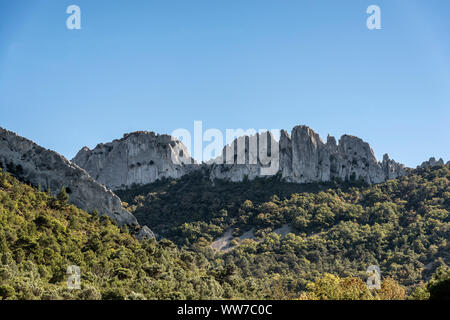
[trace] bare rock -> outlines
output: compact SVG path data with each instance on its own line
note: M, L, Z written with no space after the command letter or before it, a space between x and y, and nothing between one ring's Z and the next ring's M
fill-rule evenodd
M437 160L433 157L431 157L428 161L424 161L418 168L428 168L436 166L440 166L444 165L444 161L441 157L439 160ZM448 165L450 162L447 162Z
M91 150L86 147L80 150L72 161L84 169L99 182L114 190L128 188L135 184L139 185L151 183L162 178L178 178L191 171L196 168L194 160L190 156L185 146L178 140L168 135L157 135L152 132L141 131L123 135L123 139L113 141L109 143L97 145L95 149Z
M289 158L289 152L285 155L281 155L286 159L282 162L289 167L283 169L283 177L286 181L300 183L308 183L329 181L333 179L348 180L362 180L368 183L379 183L408 174L403 165L397 163L386 156L383 162L378 162L373 151L368 144L358 137L347 135L343 135L337 144L335 137L328 136L326 144L322 141L318 134L308 127L304 126L297 126L292 130L290 142L292 149L292 162ZM284 150L280 153L287 153Z
M0 128L0 167L20 179L50 191L55 194L64 186L69 194L70 203L86 211L91 212L95 210L116 220L119 225L136 225L137 221L135 217L123 208L120 199L110 190L96 182L87 172L57 153L39 146L33 142L17 135L13 132Z
M93 177L113 190L126 188L135 184L140 185L153 182L164 177L179 178L188 173L206 166L209 170L210 180L218 179L236 182L279 174L285 181L295 183L312 183L329 181L334 179L347 180L362 180L368 183L379 183L406 175L408 171L403 165L391 160L386 154L382 162L378 161L368 143L355 136L343 135L338 142L333 136L328 136L326 143L308 126L295 126L290 135L284 129L280 133L280 141L276 141L271 132L259 133L254 135L238 137L230 144L224 147L221 155L204 165L196 165L184 145L176 139L166 135L156 135L151 132L137 132L125 135L123 139L104 144L99 144L94 150L84 147L72 161L84 169Z
M295 126L290 136L285 130L281 130L279 143L273 139L272 135L267 139L276 150L267 148L262 144L263 150L258 146L257 155L272 153L271 162L275 163L273 156L276 155L279 159L277 169L273 174L280 172L283 180L294 183L308 183L325 182L335 179L355 181L362 180L368 183L379 183L402 176L406 175L408 171L403 165L391 160L386 154L382 162L378 161L368 143L355 136L344 135L340 138L338 144L334 137L328 135L326 144L311 128L304 126ZM232 144L225 147L222 156L216 159L211 171L211 179L221 179L233 181L243 181L246 177L251 180L255 178L269 175L263 175L260 171L264 168L259 161L251 164L250 160L254 155L249 147L252 142L258 142L261 135L238 137ZM231 164L227 161L223 164L226 156L232 154ZM238 145L245 146L244 152L239 152Z
M280 135L279 145L280 157L280 169L281 167L282 176L287 177L292 176L292 141L290 136L288 132L284 130L281 130Z
M140 240L142 240L146 238L149 239L155 239L155 236L151 229L146 226L143 226L139 232L136 237Z
M223 148L222 155L210 162L211 169L210 174L210 179L229 180L227 181L239 182L245 179L253 180L257 177L271 176L279 172L279 147L278 143L270 132L264 132L249 136L243 136L236 139L230 144Z

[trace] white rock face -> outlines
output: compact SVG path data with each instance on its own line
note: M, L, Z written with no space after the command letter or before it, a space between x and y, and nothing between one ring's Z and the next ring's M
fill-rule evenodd
M342 136L337 145L335 137L328 136L326 144L322 141L318 134L306 126L297 126L292 130L291 139L286 133L281 135L280 140L280 145L291 145L292 151L292 156L286 155L284 159L283 178L287 181L301 183L319 182L328 181L334 178L338 178L342 180L356 180L361 179L368 183L379 183L402 176L407 174L405 167L390 159L386 154L382 163L378 162L369 144L357 137L346 135Z
M270 132L240 137L236 139L230 144L224 147L221 156L210 162L211 168L210 177L212 180L216 179L227 180L235 182L243 181L245 177L252 180L258 177L275 175L279 170L279 157L278 153L279 149L278 143Z
M253 180L257 177L265 177L280 174L284 181L296 183L304 183L325 182L333 179L350 180L361 179L368 183L379 183L405 175L409 172L404 166L390 159L386 154L382 162L378 162L369 144L356 137L347 135L342 136L338 143L334 137L328 136L325 144L319 135L307 126L295 126L290 135L283 129L280 134L280 142L276 141L270 132L240 137L224 148L221 156L203 165L197 165L189 155L187 150L181 142L167 135L157 135L147 132L137 132L124 135L124 138L105 144L99 144L94 150L84 147L73 160L99 182L114 190L127 188L134 184L139 185L153 182L163 177L178 178L188 173L201 168L209 168L209 176L211 180L218 179L239 182L245 179Z
M107 215L117 221L118 225L137 225L137 221L135 217L123 208L120 199L110 190L96 182L87 172L57 153L53 151L42 148L31 141L19 136L13 132L0 128L0 167L4 170L11 173L20 179L36 186L40 185L45 190L50 190L54 194L58 193L62 187L66 187L69 197L71 203L85 211L92 212L96 209L101 214Z
M79 151L72 161L84 169L100 183L105 185L114 190L123 189L130 187L134 184L139 185L151 183L164 177L169 178L178 178L191 171L197 169L195 163L182 143L176 139L168 135L156 135L152 132L141 132L125 134L123 138L109 143L96 145L98 146L92 150L86 147Z
M388 155L384 156L383 162L378 162L369 144L356 137L347 135L342 136L338 144L334 137L328 136L326 144L323 142L319 135L307 126L297 126L292 130L291 137L285 130L281 131L279 144L269 133L271 144L277 149L276 154L279 165L276 173L281 172L282 179L288 182L301 183L325 182L337 178L343 180L357 180L361 179L368 183L379 183L402 176L407 175L407 170L404 166L389 159ZM248 159L253 155L248 150L249 142L261 136L260 135L248 137L240 137L224 149L222 157L216 159L211 171L210 179L223 179L236 182L241 181L246 177L251 180L257 177L266 176L260 172L263 167L258 159L257 164L249 165ZM234 155L234 160L233 164L216 164L221 162L228 152ZM245 152L238 153L236 145L245 140ZM263 150L258 149L257 155L270 153L263 143Z

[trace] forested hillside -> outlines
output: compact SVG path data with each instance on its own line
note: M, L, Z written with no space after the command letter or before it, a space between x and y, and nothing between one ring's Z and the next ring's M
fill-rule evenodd
M62 191L57 199L19 182L8 174L0 172L0 298L7 299L204 299L233 297L234 298L261 298L270 293L259 290L258 281L235 278L239 286L225 286L216 280L216 267L203 256L191 251L179 249L170 241L164 240L157 243L153 240L140 242L129 233L135 230L120 230L110 218L89 214L67 204L67 196ZM69 265L78 265L81 270L81 290L68 290L66 270Z
M8 174L0 172L0 299L338 299L424 299L448 295L450 272L447 267L449 259L449 167L443 166L430 169L422 169L407 177L375 186L338 182L328 185L293 185L280 183L277 178L234 184L217 182L214 186L194 175L179 180L165 181L125 191L121 195L140 220L168 239L139 241L133 236L138 230L120 229L110 218L88 213L68 204L68 195L62 190L56 198L18 181ZM233 228L235 237L253 228L255 238L245 240L231 251L214 252L209 246L214 238L221 235L227 228ZM367 267L374 264L381 266L382 290L369 291L365 284ZM66 269L70 265L78 265L81 271L81 290L68 290ZM293 232L283 237L271 231L286 223L291 226Z
M294 294L305 289L308 281L312 281L324 273L331 273L342 277L351 276L364 277L368 265L379 265L383 276L391 277L410 290L427 281L438 267L448 265L450 258L450 217L449 166L437 166L433 168L417 169L413 174L375 186L369 186L356 182L340 182L318 185L299 185L282 183L277 177L239 183L217 182L213 184L199 175L192 175L179 180L165 181L120 192L121 198L126 201L140 222L148 225L157 233L181 245L205 247L230 228L236 237L249 230L253 231L255 240L246 239L235 249L219 255L232 269L236 268L243 276L260 278L275 277L281 286ZM271 232L287 223L293 232L284 237Z

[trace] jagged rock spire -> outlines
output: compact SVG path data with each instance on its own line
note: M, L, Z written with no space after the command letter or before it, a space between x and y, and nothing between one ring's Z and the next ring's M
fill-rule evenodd
M402 165L392 160L386 155L382 162L378 161L368 143L357 137L344 134L337 143L335 138L329 135L325 144L319 135L307 126L301 125L293 128L290 134L286 130L281 130L279 143L270 132L236 138L231 144L224 147L222 155L205 165L209 170L211 180L218 179L237 181L267 176L268 163L260 156L269 155L270 165L276 164L276 170L270 174L279 173L285 181L299 183L325 182L336 178L344 180L361 179L368 183L379 183L408 174L407 169ZM95 179L113 189L125 188L135 184L144 184L153 182L164 177L178 178L189 172L205 166L179 164L172 159L179 157L180 163L194 163L184 145L176 139L166 135L157 135L147 132L137 132L124 135L123 139L104 144L100 144L93 150L84 147L73 160L91 174ZM259 143L267 140L267 145Z

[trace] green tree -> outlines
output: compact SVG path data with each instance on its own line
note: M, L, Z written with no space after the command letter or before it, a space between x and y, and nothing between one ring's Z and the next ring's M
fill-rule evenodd
M57 196L57 200L58 200L61 206L66 206L68 203L69 199L69 195L68 195L65 187L63 186L59 192Z
M15 294L15 289L12 287L8 285L1 285L0 288L0 297L2 300L11 299L9 298L14 298Z
M450 267L440 266L437 270L433 276L432 280L428 283L427 288L430 294L430 300L450 300Z

